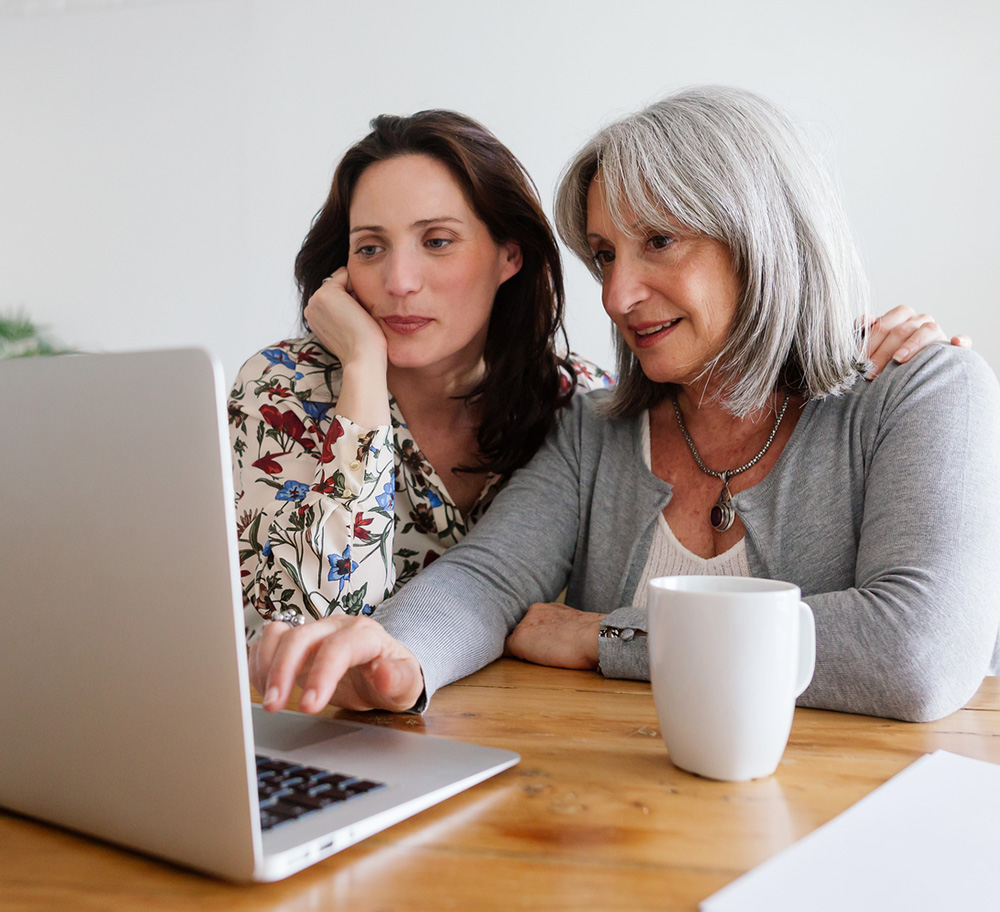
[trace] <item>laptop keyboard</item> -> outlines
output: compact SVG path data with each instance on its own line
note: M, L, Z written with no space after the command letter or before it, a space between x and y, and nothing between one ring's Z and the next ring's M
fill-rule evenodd
M264 831L275 826L382 787L384 783L363 779L345 774L257 755L256 759L261 825Z

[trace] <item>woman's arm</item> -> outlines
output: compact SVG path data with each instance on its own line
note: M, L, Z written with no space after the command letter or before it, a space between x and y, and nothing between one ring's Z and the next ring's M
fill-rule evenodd
M863 513L857 543L853 588L806 596L817 622L817 665L813 683L800 700L803 705L921 721L937 719L962 707L976 690L988 668L997 639L1000 611L993 574L1000 541L1000 501L995 488L1000 466L1000 397L995 376L980 358L941 349L885 374L883 393L865 410L864 485L853 490L863 495ZM812 549L819 558L821 540Z
M369 431L336 414L330 384L337 372L335 361L313 340L308 339L282 344L251 358L241 371L232 391L229 406L241 572L248 636L252 637L266 618L279 613L285 617L316 619L335 611L368 613L394 586L392 555L394 479L391 431L387 424Z

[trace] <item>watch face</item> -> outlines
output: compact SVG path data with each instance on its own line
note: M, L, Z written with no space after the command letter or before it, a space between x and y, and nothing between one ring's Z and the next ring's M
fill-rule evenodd
M617 638L625 641L629 641L638 636L646 636L646 632L629 627L623 628L607 625L601 625L599 628L599 637L604 638Z

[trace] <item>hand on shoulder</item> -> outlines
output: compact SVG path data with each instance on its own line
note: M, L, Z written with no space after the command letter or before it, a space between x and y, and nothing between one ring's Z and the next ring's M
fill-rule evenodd
M871 380L878 376L891 361L902 364L907 362L917 353L933 343L948 342L948 338L931 315L917 313L908 305L899 305L881 316L868 320L865 328L868 356L872 363L872 368L865 378ZM962 334L950 338L951 345L963 348L972 348L971 338Z

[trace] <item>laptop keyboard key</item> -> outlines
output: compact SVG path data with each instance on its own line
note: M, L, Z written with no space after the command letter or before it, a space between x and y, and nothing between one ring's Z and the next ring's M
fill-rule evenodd
M348 775L258 755L256 759L261 827L266 830L285 822L366 793L384 784Z

